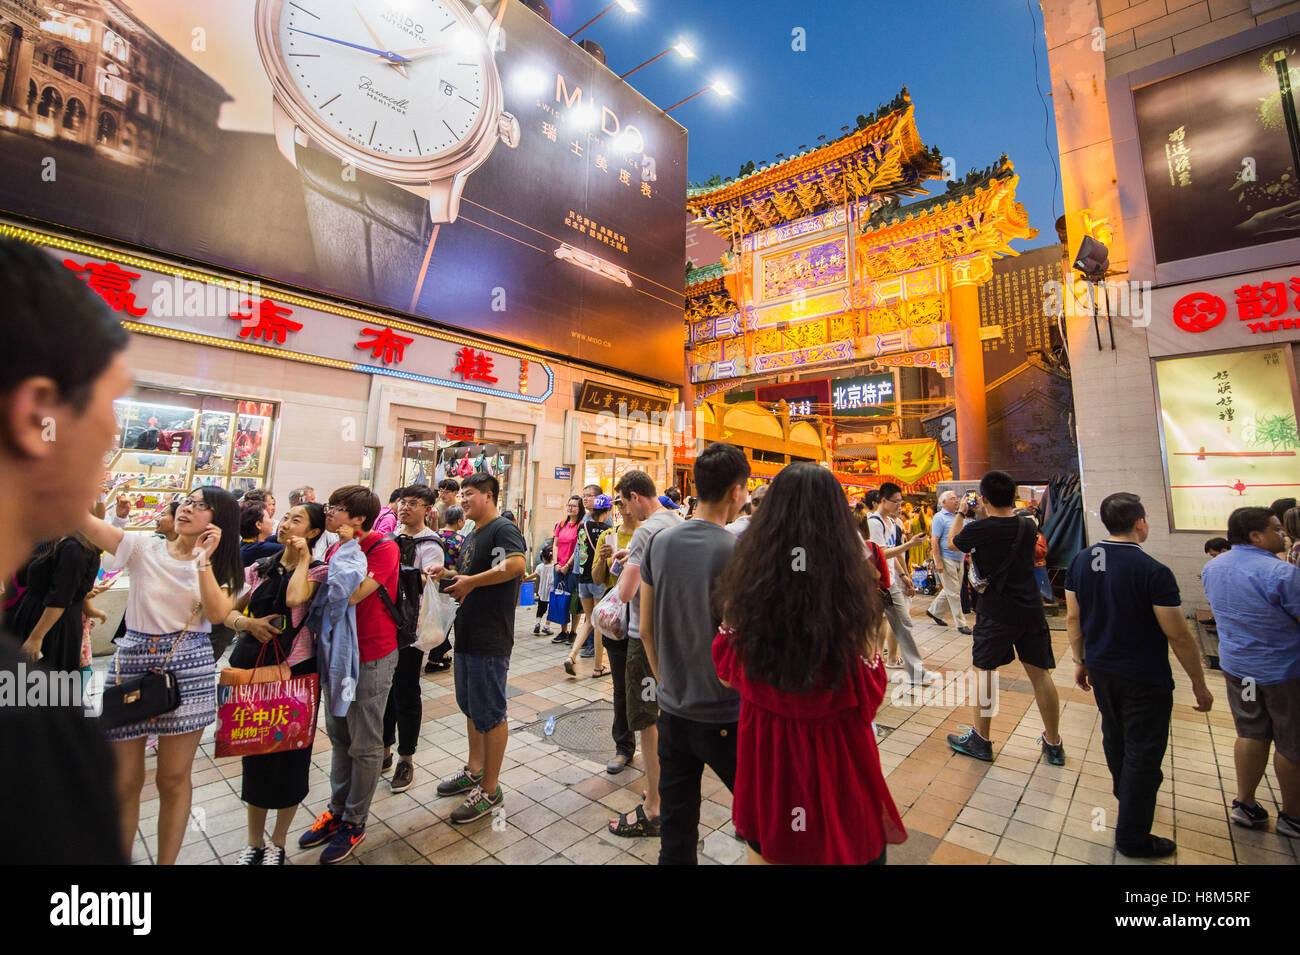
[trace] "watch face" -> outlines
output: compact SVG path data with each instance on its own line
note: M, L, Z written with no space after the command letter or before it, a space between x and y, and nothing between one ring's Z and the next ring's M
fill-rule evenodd
M272 23L283 68L299 102L326 131L373 155L399 161L435 157L455 149L468 139L483 116L490 59L482 31L452 9L456 0L290 0L279 5L278 23Z

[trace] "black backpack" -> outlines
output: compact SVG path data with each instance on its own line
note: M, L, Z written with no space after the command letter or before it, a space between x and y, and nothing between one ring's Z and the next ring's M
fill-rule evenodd
M424 589L425 575L415 563L418 546L428 540L436 542L445 551L445 547L438 537L417 539L405 534L388 534L385 539L394 541L399 549L399 569L396 599L381 584L377 591L388 612L397 626L397 641L399 649L413 645L417 637L417 628Z

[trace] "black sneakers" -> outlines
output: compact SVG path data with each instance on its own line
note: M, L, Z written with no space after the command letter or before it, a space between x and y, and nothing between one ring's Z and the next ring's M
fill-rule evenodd
M1262 828L1266 826L1269 816L1268 812L1257 803L1250 807L1240 801L1233 799L1230 817L1235 824L1247 828Z
M1058 744L1051 744L1047 742L1044 735L1040 734L1040 740L1042 752L1048 763L1055 766L1065 766L1065 756L1063 744L1063 739Z
M993 762L993 755L991 741L980 736L972 726L961 727L965 732L960 735L948 735L947 740L951 748L958 753L988 762Z
M247 866L263 865L263 859L266 850L262 847L246 846L241 852L234 865Z
M1176 851L1176 845L1173 840L1148 834L1146 842L1127 847L1116 844L1117 851L1122 855L1129 858L1161 858L1173 855Z

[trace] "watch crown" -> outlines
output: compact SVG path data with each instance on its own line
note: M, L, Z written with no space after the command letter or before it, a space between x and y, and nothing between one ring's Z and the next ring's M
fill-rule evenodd
M503 111L498 120L498 137L508 148L517 148L521 135L518 120L511 114Z

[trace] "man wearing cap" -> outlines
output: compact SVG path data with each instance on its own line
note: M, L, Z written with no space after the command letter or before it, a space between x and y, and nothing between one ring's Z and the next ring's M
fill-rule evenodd
M579 529L575 565L578 575L578 592L586 622L586 628L582 639L575 639L570 655L564 666L566 673L576 677L576 663L579 656L595 656L593 677L603 676L610 671L604 665L604 648L602 642L596 640L591 615L596 603L605 593L606 585L593 582L592 569L600 536L611 527L607 519L612 507L611 498L602 492L591 496L589 506ZM587 641L594 645L588 653ZM584 489L584 497L592 486Z

